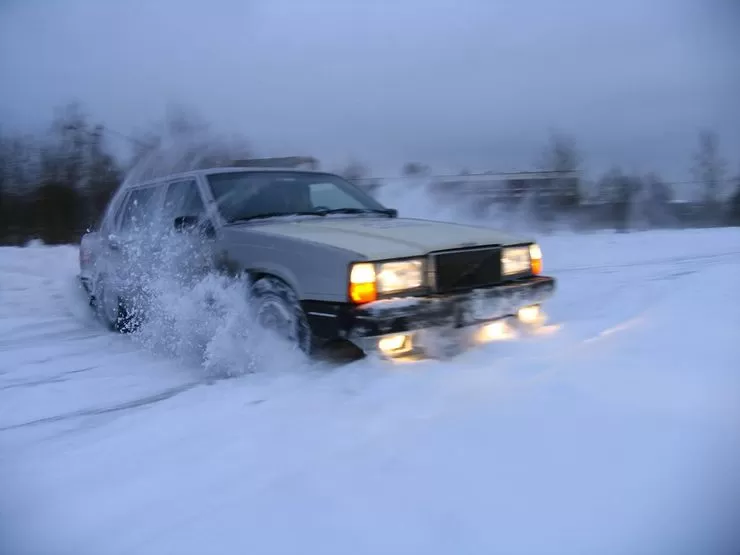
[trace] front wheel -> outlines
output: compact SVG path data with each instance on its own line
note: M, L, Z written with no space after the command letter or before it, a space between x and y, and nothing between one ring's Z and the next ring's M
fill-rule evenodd
M275 333L307 354L311 354L312 340L310 328L306 316L294 291L285 283L277 278L263 277L256 281L252 287L255 315L257 323L263 327Z

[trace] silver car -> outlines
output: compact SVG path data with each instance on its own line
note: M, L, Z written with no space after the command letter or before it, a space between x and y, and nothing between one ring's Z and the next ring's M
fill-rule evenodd
M542 253L536 242L484 227L401 217L340 176L326 172L276 168L235 167L200 170L137 183L124 183L112 198L97 229L83 236L80 251L80 278L100 318L112 328L122 331L134 330L147 315L146 272L135 270L156 255L161 231L191 239L200 246L182 264L201 273L213 272L241 279L248 285L257 319L307 353L318 353L333 347L348 347L359 355L373 352L389 357L414 355L447 356L478 342L495 340L513 326L536 327L543 319L542 303L554 293L555 279L542 275ZM160 231L147 231L142 242L141 229Z

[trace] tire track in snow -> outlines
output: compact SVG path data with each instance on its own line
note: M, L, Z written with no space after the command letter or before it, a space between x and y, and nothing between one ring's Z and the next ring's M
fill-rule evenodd
M41 249L0 249L0 291L3 299L0 326L0 433L139 409L169 399L203 382L193 379L193 370L180 372L142 351L133 343L104 329L94 317L81 288L73 274L76 257L70 255L69 249L45 248Z
M42 357L21 364L43 370L51 361L57 365L67 357L86 354L84 348L72 353L59 353L59 343L68 346L71 340L75 342L116 336L101 327L85 311L70 307L71 303L84 300L77 290L71 291L69 277L65 275L49 292L53 299L39 303L53 313L44 321L23 324L12 331L19 335L0 340L2 352L18 354L23 349L38 349L47 345L51 345L51 352ZM604 336L634 324L641 315L627 314L597 327L587 326L587 331L569 322L565 328L566 333L546 342L545 352L527 354L527 349L518 349L513 357L502 356L496 364L517 367L534 362L541 366L547 361L569 356ZM619 283L610 280L611 290L596 292L596 297L606 298L617 305L625 290L629 290L641 282L681 278L685 271L676 271L675 264L698 264L700 269L707 260L731 262L740 257L740 252L731 251L704 255L671 257L646 261L575 267L553 270L553 274L570 272L587 273L603 270L636 268L640 270L647 267L665 265L672 266L666 271L636 279L628 275ZM1 432L132 410L165 401L206 382L197 380L162 388L155 386L156 391L106 405L65 411L0 426ZM123 370L130 355L147 355L131 341L126 341L127 349L115 355L108 350L100 364L17 381L13 379L13 372L4 371L6 375L0 383L0 391L28 389L75 381L69 378L77 373L104 376L111 373L111 356L119 359L114 366ZM644 309L652 294L644 291L643 302L636 304ZM100 345L90 345L91 353L102 353ZM147 379L145 372L129 376L134 379ZM441 364L457 364L454 359ZM38 295L32 295L38 303ZM29 287L33 288L36 284L32 282Z
M146 396L129 401L101 407L79 410L5 426L0 426L0 432L13 430L47 424L63 422L68 420L94 416L99 416L117 412L141 408L172 398L182 393L190 390L199 385L203 385L206 382L198 381L171 388L156 394Z
M726 259L729 263L734 263L735 259L740 260L740 251L730 251L728 252L689 256L680 256L642 261L608 264L602 264L583 266L555 268L550 271L557 274L564 273L627 268L638 267L646 267L658 265L675 264L689 262L699 262L709 260L722 260Z

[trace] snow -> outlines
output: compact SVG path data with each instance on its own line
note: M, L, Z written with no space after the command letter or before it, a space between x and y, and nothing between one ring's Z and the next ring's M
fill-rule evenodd
M740 543L736 525L740 507L740 332L740 229L559 235L541 238L546 272L559 278L559 288L548 307L553 333L475 349L452 360L395 364L368 359L339 369L313 365L281 351L264 350L250 373L216 381L204 368L205 359L179 348L164 353L159 344L107 332L92 318L75 278L78 251L72 247L1 248L0 255L0 534L0 553L149 554L260 553L372 554L737 553ZM227 330L211 326L201 349L219 345L223 363L243 364L244 350ZM195 301L185 306L180 334L189 333Z

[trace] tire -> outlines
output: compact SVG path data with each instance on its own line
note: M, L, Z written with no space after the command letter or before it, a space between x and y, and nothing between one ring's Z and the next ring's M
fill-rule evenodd
M312 354L312 333L307 318L293 289L283 281L277 278L268 276L258 279L252 286L252 294L256 321L260 325L275 332L280 336L308 355Z
M138 322L129 314L124 301L119 295L114 298L109 297L110 292L106 285L106 281L103 275L98 280L94 292L94 306L97 318L109 329L121 333L128 333L134 331L138 326Z

